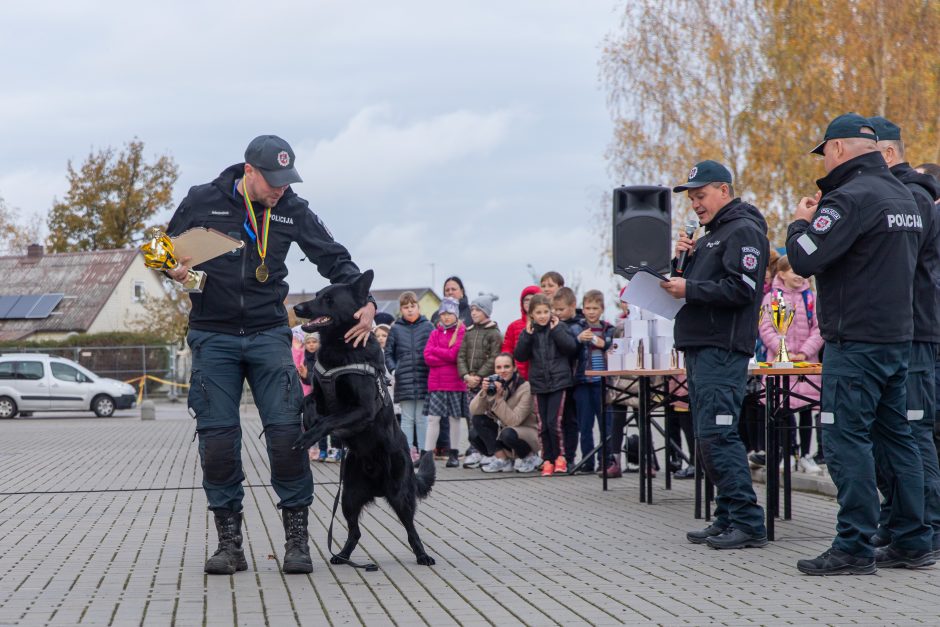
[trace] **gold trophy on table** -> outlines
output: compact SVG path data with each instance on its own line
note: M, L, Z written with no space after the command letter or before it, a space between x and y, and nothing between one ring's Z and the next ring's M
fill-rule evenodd
M174 253L174 244L167 234L157 227L149 229L149 239L142 244L140 248L143 254L145 265L149 268L161 271L176 269L180 264ZM205 272L189 269L186 279L182 283L184 291L199 293L204 289L207 277Z
M760 319L769 314L773 328L780 336L778 349L772 363L772 368L792 368L793 364L788 352L786 344L786 334L793 320L795 310L786 303L782 289L776 289L773 293L771 302L760 310Z

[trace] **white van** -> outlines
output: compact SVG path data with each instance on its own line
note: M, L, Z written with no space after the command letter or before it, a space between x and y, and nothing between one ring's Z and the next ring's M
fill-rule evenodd
M0 355L0 419L14 418L18 413L54 411L93 411L97 416L104 417L111 416L116 409L126 409L135 407L137 394L134 387L124 382L97 376L79 364L64 358L42 354L20 353Z

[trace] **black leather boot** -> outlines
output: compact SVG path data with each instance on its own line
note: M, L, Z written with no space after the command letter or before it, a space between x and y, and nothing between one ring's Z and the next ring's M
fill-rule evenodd
M282 508L282 515L286 538L284 559L283 560L282 572L286 574L301 574L312 573L313 569L308 542L309 538L307 529L308 521L308 507L301 507L297 508Z
M210 574L231 575L238 571L247 570L247 564L242 545L242 536L241 532L242 514L226 510L213 510L219 542L218 549L206 562L204 572Z

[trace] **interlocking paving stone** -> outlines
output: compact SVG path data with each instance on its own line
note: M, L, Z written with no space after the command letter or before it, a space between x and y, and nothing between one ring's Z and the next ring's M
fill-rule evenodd
M244 537L249 570L232 577L208 577L201 572L205 558L214 550L215 532L202 489L194 426L183 406L159 405L157 421L141 422L134 411L122 412L109 419L44 416L0 422L0 625L358 625L731 624L940 624L940 569L884 570L871 577L809 578L796 572L795 560L816 555L830 544L837 504L825 496L794 493L794 519L777 522L778 541L761 550L721 552L685 542L685 531L705 525L693 519L692 482L675 480L672 492L664 491L662 476L655 480L653 505L639 505L636 474L612 481L605 494L597 477L488 476L476 470L438 468L438 480L430 497L420 505L416 524L437 566L417 566L399 521L383 502L370 507L362 518L363 538L353 558L378 563L379 573L329 565L326 538L339 464L314 463L316 487L310 522L315 572L308 576L282 576L283 530L269 482L269 465L256 410L243 405L243 459L246 477ZM334 525L334 551L346 536L341 515Z

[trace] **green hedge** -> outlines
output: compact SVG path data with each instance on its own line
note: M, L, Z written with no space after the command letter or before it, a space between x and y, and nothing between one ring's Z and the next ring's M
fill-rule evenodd
M64 339L33 341L28 340L6 341L0 341L0 348L10 347L34 349L39 348L74 347L85 347L144 346L167 345L166 339L154 333L118 332L107 332L109 333L85 334L77 334Z

